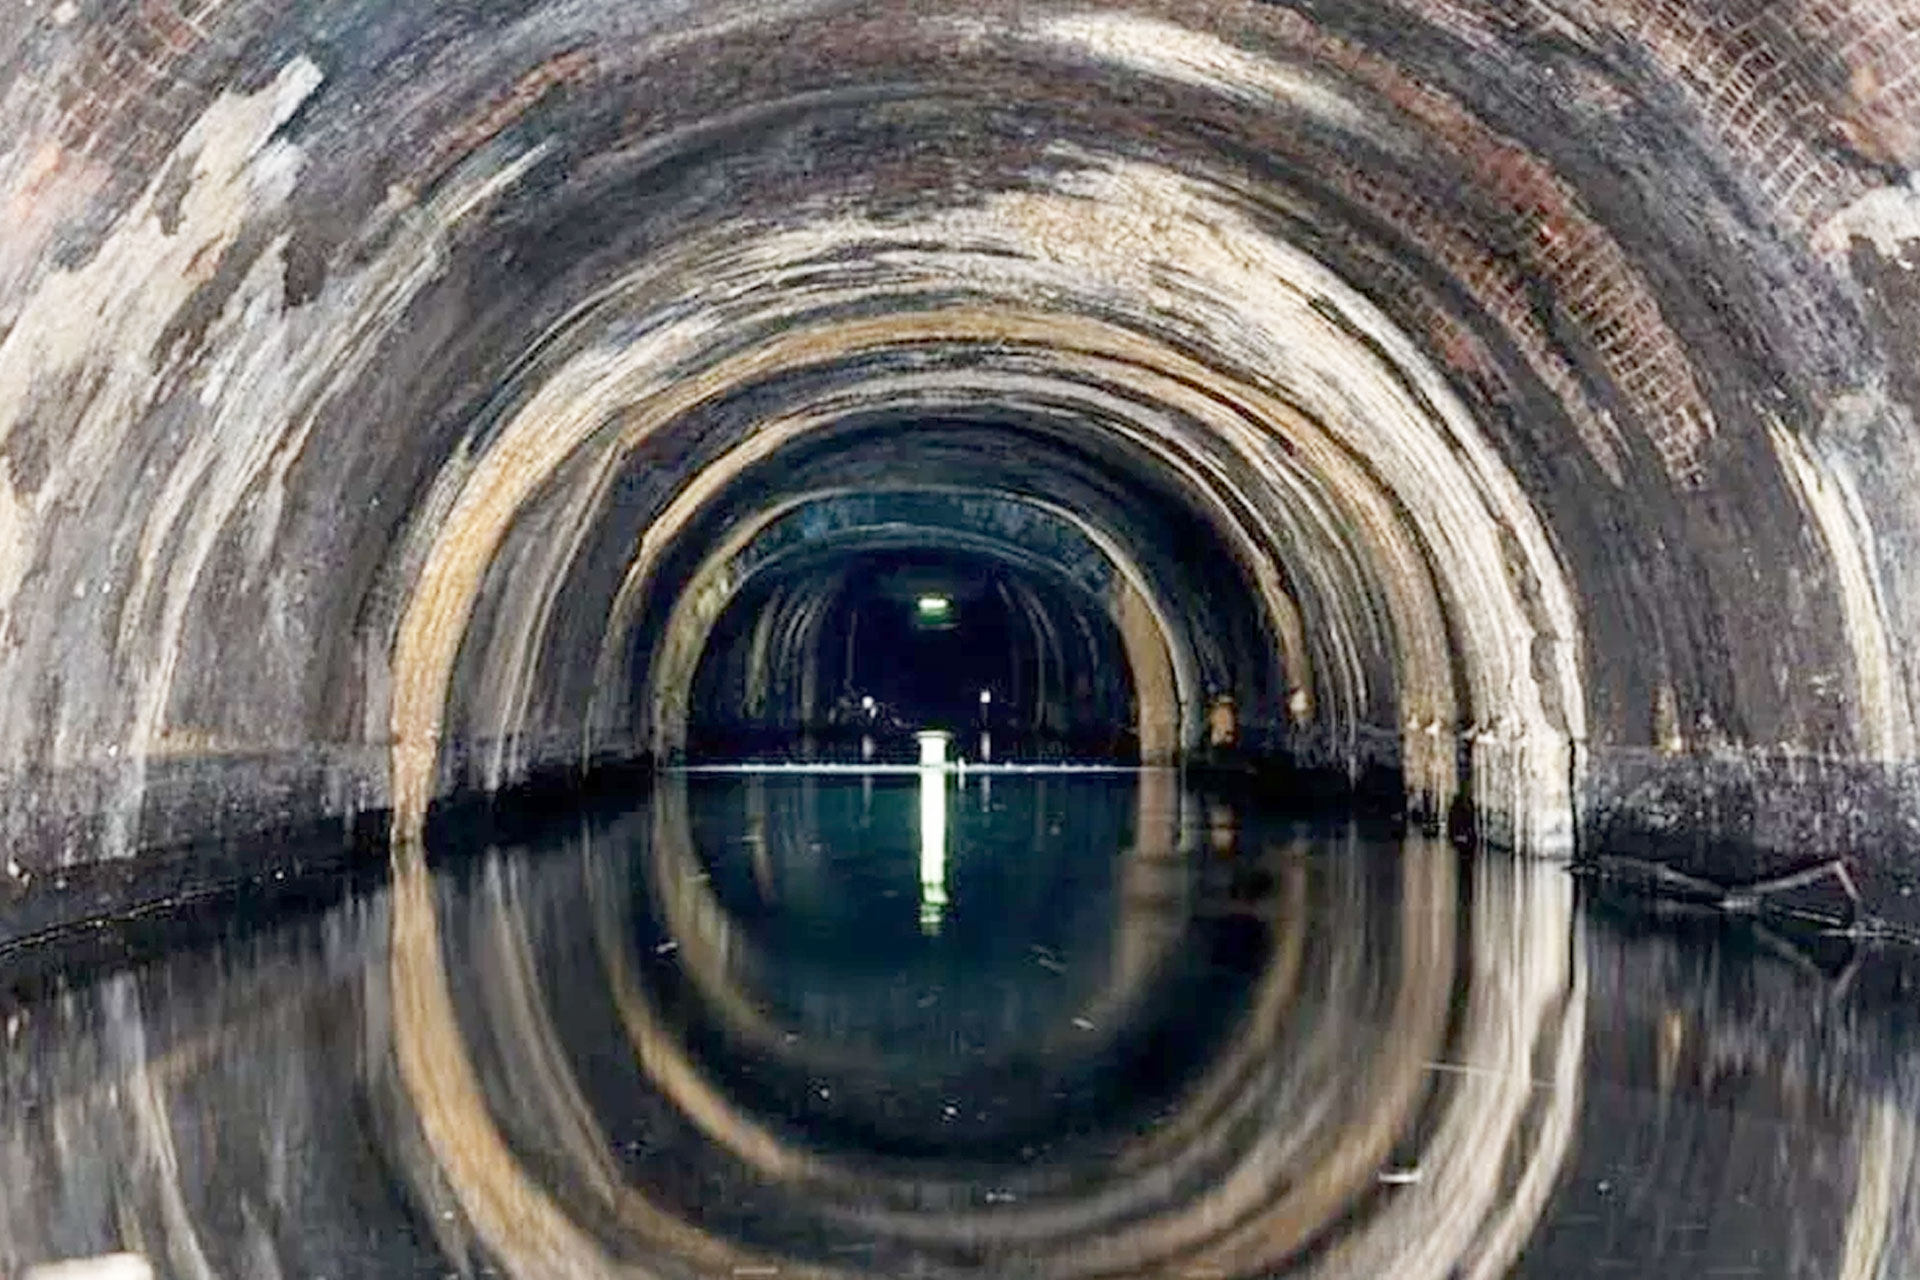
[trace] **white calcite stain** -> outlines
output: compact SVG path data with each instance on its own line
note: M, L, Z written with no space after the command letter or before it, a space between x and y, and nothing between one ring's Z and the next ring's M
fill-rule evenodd
M1244 48L1206 32L1137 14L1088 11L1018 21L1001 28L979 21L949 23L958 32L982 43L991 36L1043 45L1073 57L1199 88L1262 110L1292 112L1321 127L1341 131L1388 151L1403 153L1417 147L1396 124L1335 88L1334 82L1275 53ZM1623 445L1612 415L1592 401L1586 385L1534 322L1508 312L1501 317L1534 371L1560 400L1591 459L1616 486L1624 483ZM1670 392L1638 399L1670 475L1679 480L1697 477L1701 450L1716 428L1688 370L1680 378L1689 390L1679 403ZM1465 264L1479 259L1482 250L1457 228L1438 223L1422 228L1423 242L1459 276L1475 274ZM1649 301L1644 285L1634 277L1628 298L1609 315L1616 323ZM1613 372L1631 376L1639 358L1626 355ZM1426 17L1437 17L1432 4L1426 4ZM1499 291L1507 284L1482 286Z
M154 455L140 503L129 515L138 541L124 565L102 566L124 582L111 653L113 679L55 708L53 766L71 763L109 741L126 750L99 857L125 854L135 846L147 759L170 742L165 721L181 646L207 568L224 538L239 532L254 573L264 579L302 570L277 564L274 543L286 502L288 480L326 406L364 375L412 301L446 267L448 237L538 165L548 148L484 149L446 179L431 202L394 201L376 217L389 224L366 262L330 273L312 301L291 307L284 296L285 235L265 245L194 349L158 350L163 336L249 226L286 208L304 164L302 151L278 132L323 81L315 62L296 56L256 95L222 95L186 132L149 187L114 225L87 264L39 281L0 348L0 455L39 388L59 379L96 387L66 439L47 441L48 475L31 498L7 487L0 499L0 636L53 507L86 509L98 499L100 481L140 436L160 399L184 387L195 410ZM25 703L37 683L8 670L0 648L0 699L6 700L0 755L18 755L26 735L45 729ZM295 669L302 657L303 638L286 628L261 635ZM184 172L177 208L161 214L161 188ZM270 594L298 589L277 579L266 584Z
M519 769L532 762L519 731L534 700L539 673L537 647L525 639L543 634L565 603L563 595L568 569L591 540L606 499L604 486L584 484L571 487L558 514L545 526L551 535L521 542L513 550L519 558L506 568L516 583L532 583L531 589L512 590L500 604L494 640L508 646L504 660L491 668L478 693L486 705L471 707L477 720L467 728L477 736L494 738L483 783L490 789L498 789L517 779Z
M1901 261L1905 244L1920 240L1920 173L1909 174L1905 182L1876 187L1858 196L1819 225L1813 233L1814 247L1833 262L1843 261L1853 240L1858 239L1870 244L1880 256L1891 261Z
M201 391L206 423L179 454L145 525L119 640L122 653L149 655L150 673L141 688L128 738L138 751L152 752L159 744L185 627L203 574L238 513L244 517L249 560L256 575L274 568L273 541L286 500L288 474L303 452L324 407L361 379L415 296L444 270L446 236L461 220L484 208L543 158L547 147L537 146L498 165L480 161L426 205L398 209L401 226L387 248L359 271L332 276L316 301L302 308L284 308L281 287L284 241L262 256L208 333L208 346L221 354Z
M1775 421L1768 423L1768 436L1782 469L1824 543L1841 606L1844 630L1856 672L1857 705L1854 709L1860 749L1868 758L1885 761L1910 759L1915 745L1905 686L1895 660L1886 610L1873 568L1872 527L1844 471L1828 466L1799 436Z
M0 456L0 601L10 599L26 570L32 546L33 513L27 503L15 491L6 473L4 458ZM0 604L0 661L3 661L8 646L5 607Z
M188 131L158 174L189 164L195 177L180 205L178 226L169 233L160 216L158 176L83 267L46 276L23 302L0 349L0 454L8 453L11 433L20 428L40 384L91 373L100 387L68 440L48 442L50 474L30 501L15 492L0 504L0 534L16 552L0 559L0 624L12 609L44 511L54 502L84 506L98 476L163 389L165 378L145 357L252 216L284 197L284 187L259 185L255 164L266 156L265 171L284 171L285 161L274 154L273 135L320 83L321 75L314 63L301 57L289 63L272 83L253 95L222 94Z
M26 1267L20 1280L154 1280L156 1273L151 1263L143 1255L123 1252L42 1263Z
M1378 125L1362 108L1318 75L1242 49L1212 34L1167 21L1115 11L1090 10L1083 12L1039 17L1013 27L1008 34L1044 43L1131 71L1183 83L1264 107L1286 107L1302 112L1322 124L1356 133L1378 133Z

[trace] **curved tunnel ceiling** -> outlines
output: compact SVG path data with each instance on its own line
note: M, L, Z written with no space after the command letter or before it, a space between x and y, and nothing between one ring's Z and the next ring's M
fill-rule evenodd
M30 866L126 854L214 823L259 824L391 806L403 834L448 790L647 746L645 714L599 718L597 698L666 621L645 584L811 489L916 483L1047 498L1158 580L1175 630L1228 594L1235 670L1256 633L1274 647L1264 694L1279 746L1341 771L1394 769L1416 807L1439 809L1464 790L1492 839L1556 851L1582 830L1735 835L1781 848L1912 836L1913 676L1900 638L1916 631L1913 280L1920 12L1901 3L1408 0L1361 5L1111 4L308 5L206 2L38 6L0 41L9 128L0 146L0 749L8 833Z

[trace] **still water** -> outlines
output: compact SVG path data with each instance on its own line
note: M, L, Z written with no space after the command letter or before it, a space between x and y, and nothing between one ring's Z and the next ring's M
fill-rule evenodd
M1471 852L1389 823L1296 815L1185 787L1172 772L998 773L669 774L629 807L551 826L534 839L436 849L431 877L333 886L272 906L231 902L187 920L130 922L52 955L14 954L0 968L0 1277L49 1276L48 1261L126 1255L81 1274L256 1278L444 1275L1176 1277L1896 1276L1920 1265L1920 1073L1904 959L1611 900L1557 866Z

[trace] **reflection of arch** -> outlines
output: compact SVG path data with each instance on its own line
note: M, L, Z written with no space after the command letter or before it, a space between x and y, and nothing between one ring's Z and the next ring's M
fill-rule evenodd
M657 758L674 759L685 745L694 675L714 627L727 606L759 574L776 570L792 557L824 553L821 543L768 542L768 536L804 519L807 508L799 505L748 522L708 555L677 596L649 673L647 703L653 710L652 750ZM1191 658L1186 646L1178 642L1166 612L1143 592L1144 578L1110 543L1104 546L1088 537L1087 549L1106 558L1107 573L1098 581L1075 584L1097 594L1098 605L1119 632L1127 657L1138 707L1136 730L1143 764L1170 764L1181 745L1191 745L1198 727L1191 682ZM993 532L945 524L936 526L944 545L1065 581L1055 559L1032 552ZM871 523L845 525L819 533L827 547L867 550L895 547L905 549L926 545L927 527L875 518ZM1067 514L1035 504L1035 509L1080 531Z
M651 836L647 877L668 933L676 941L681 970L727 1026L758 1054L789 1058L796 1053L788 1029L773 1022L752 999L746 989L769 962L753 949L716 894L694 841L685 773L666 772L656 781L650 806ZM1135 807L1135 841L1122 855L1119 903L1122 909L1111 932L1111 956L1105 980L1077 1010L1093 1027L1112 1030L1116 1019L1142 999L1162 957L1182 939L1180 931L1165 928L1167 893L1179 904L1191 891L1192 864L1180 847L1179 772L1171 769L1142 769ZM803 1045L809 1061L835 1065L866 1060L857 1048ZM1071 1044L1089 1044L1088 1034L1067 1024L1029 1052L1045 1055ZM749 796L763 776L749 775ZM808 786L814 779L802 774L798 785Z
M842 1229L938 1257L956 1248L977 1264L931 1265L935 1273L992 1272L1003 1253L1040 1277L1089 1277L1173 1268L1247 1278L1298 1264L1310 1275L1401 1275L1416 1280L1500 1274L1530 1230L1563 1156L1582 1046L1585 986L1568 941L1572 890L1563 874L1542 864L1482 861L1471 915L1459 917L1455 851L1417 834L1408 837L1397 886L1379 899L1366 893L1359 860L1305 832L1265 855L1280 879L1278 945L1230 1046L1166 1119L1095 1171L1005 1171L1012 1203L980 1207L972 1189L845 1155L801 1150L721 1094L659 1016L632 963L626 844L586 833L580 859L546 857L503 879L492 906L506 918L475 924L524 952L516 966L535 973L540 963L511 919L528 908L516 895L529 877L580 878L550 919L575 918L582 899L592 919L596 954L641 1069L719 1149ZM740 1249L673 1217L616 1179L602 1198L613 1218L589 1231L512 1158L476 1086L457 1024L431 999L396 998L394 1035L403 1059L431 1042L433 1067L414 1061L402 1078L425 1127L461 1135L457 1151L436 1150L438 1171L510 1275L631 1274L611 1259L647 1248L703 1266L780 1266L781 1273L826 1277L835 1270ZM581 974L499 984L515 1034L550 1024L543 990L590 991ZM412 972L425 902L396 899L395 997L419 991ZM1420 1181L1382 1189L1374 1180L1390 1157L1419 1163ZM555 1143L565 1148L593 1136L590 1115ZM543 1074L565 1073L565 1061L550 1057Z

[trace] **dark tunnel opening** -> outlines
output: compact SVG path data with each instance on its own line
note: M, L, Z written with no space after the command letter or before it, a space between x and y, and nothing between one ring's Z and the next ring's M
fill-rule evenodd
M825 563L786 565L740 594L718 621L696 675L687 738L689 760L761 757L912 760L916 733L937 729L954 735L957 757L977 761L1068 758L1137 762L1139 755L1132 673L1123 638L1099 599L1056 571L993 560L988 555L912 546L832 555Z

